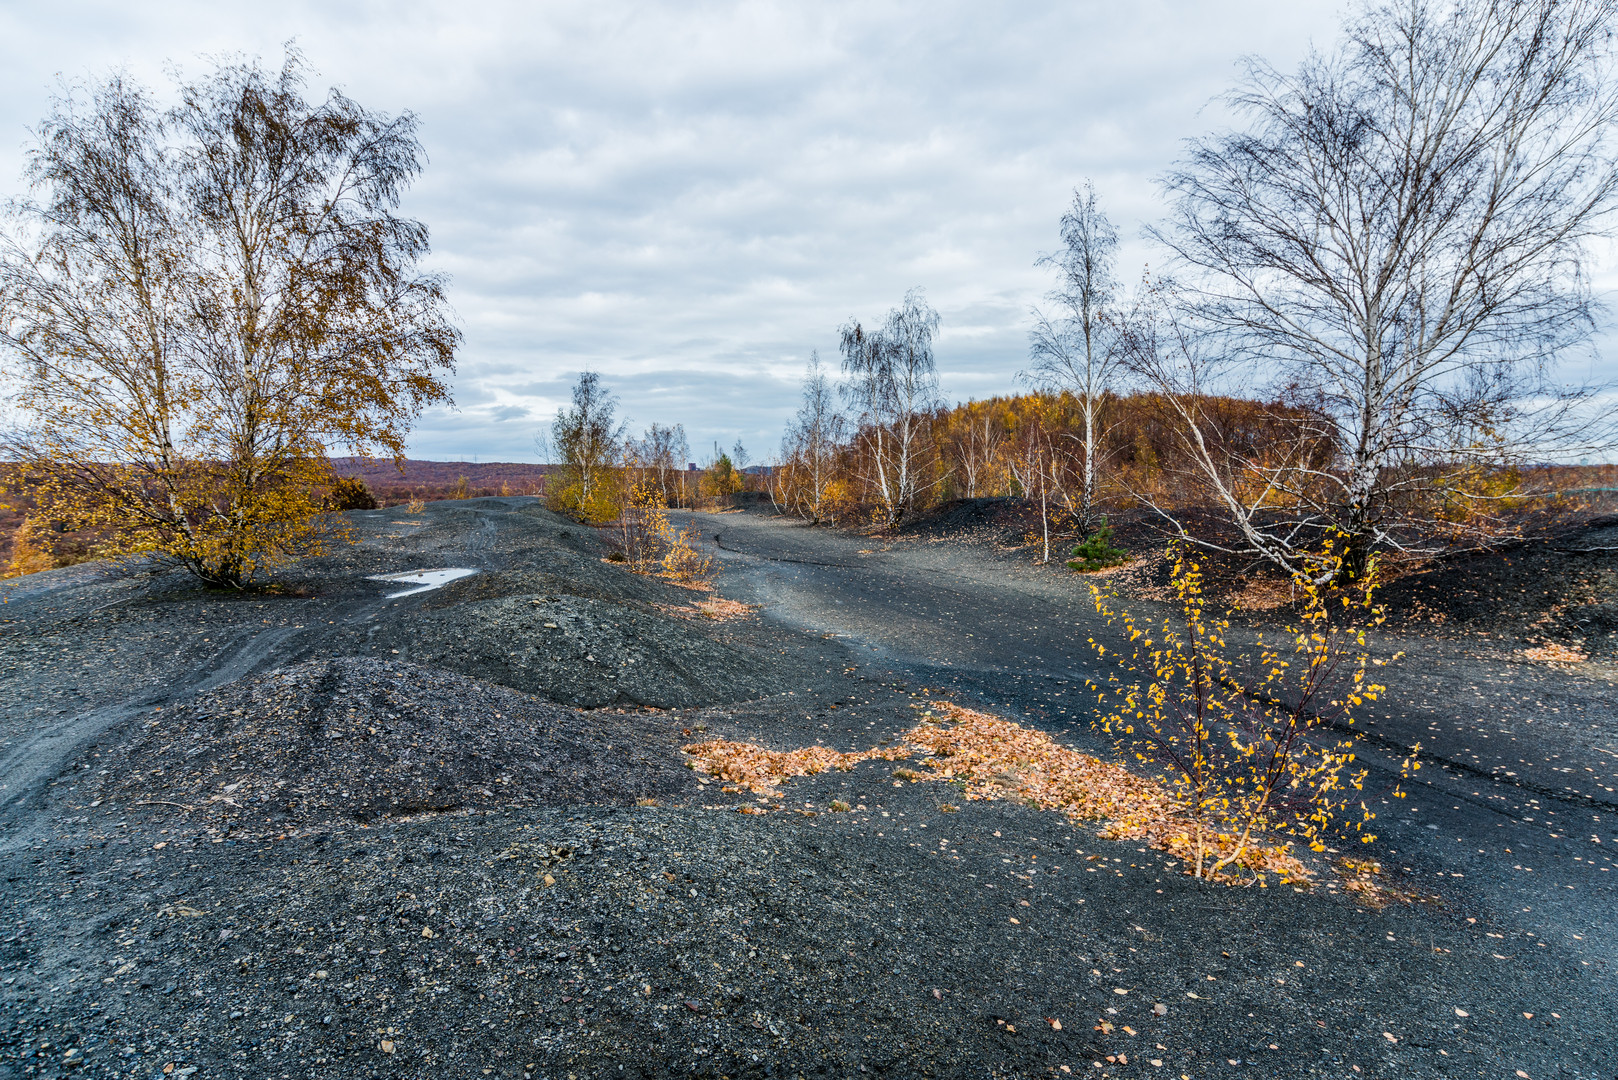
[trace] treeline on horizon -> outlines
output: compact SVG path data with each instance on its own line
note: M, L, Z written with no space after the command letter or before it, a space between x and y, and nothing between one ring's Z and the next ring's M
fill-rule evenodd
M1094 484L1089 507L1084 506L1086 437L1083 401L1069 391L1041 391L1003 395L936 408L918 423L909 468L915 476L911 498L901 501L884 492L877 455L883 443L878 426L870 422L850 428L839 414L815 417L813 385L804 391L808 404L784 440L780 459L758 483L779 510L810 522L859 527L893 525L957 500L983 498L1022 499L1047 512L1053 540L1079 537L1107 514L1151 513L1154 506L1176 511L1215 510L1186 441L1175 405L1161 392L1098 394L1093 417ZM1211 453L1221 460L1262 462L1290 456L1302 468L1329 471L1337 465L1337 451L1314 411L1286 401L1207 395L1197 405ZM1474 478L1504 497L1484 509L1476 502L1456 500L1439 512L1471 526L1480 514L1542 507L1551 501L1571 510L1618 490L1618 464L1574 465L1545 463L1506 466ZM1266 475L1256 470L1250 483L1262 483Z
M1094 512L1126 510L1143 494L1179 507L1197 505L1202 495L1186 478L1187 468L1172 407L1161 393L1103 393L1095 400L1093 453L1097 468L1090 512L1083 508L1085 437L1084 402L1069 391L1033 391L937 407L918 425L909 469L915 473L914 496L901 502L884 496L876 455L883 440L870 421L824 443L800 422L785 438L780 462L770 473L768 490L779 509L815 522L897 524L904 518L954 500L993 497L1045 501L1069 528ZM1256 455L1267 445L1312 438L1313 417L1305 410L1281 402L1213 395L1201 404L1207 414L1218 418L1222 443L1234 451ZM1313 456L1323 466L1331 456L1331 445L1321 440ZM839 417L832 424L840 434L846 425Z

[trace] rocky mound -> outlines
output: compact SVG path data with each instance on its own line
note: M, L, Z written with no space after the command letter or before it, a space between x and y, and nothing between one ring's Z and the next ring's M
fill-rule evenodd
M551 804L624 803L674 794L691 783L677 748L683 740L678 718L656 714L583 714L453 674L367 658L309 662L233 683L139 721L133 734L105 739L87 758L89 776L71 800L81 805L103 803L172 810L196 825L261 833L339 821L359 821L465 809Z
M1618 647L1618 515L1599 517L1551 539L1537 539L1494 551L1463 553L1435 560L1419 572L1391 581L1379 594L1393 616L1409 623L1505 632L1577 643L1590 652L1609 652Z
M650 605L621 603L563 592L509 596L460 603L462 592L447 589L443 604L372 626L348 650L449 670L579 707L687 707L759 697L779 690L779 678L758 654L721 643L705 634L706 621L672 616ZM495 583L466 579L465 592L498 587ZM695 595L683 590L688 605Z

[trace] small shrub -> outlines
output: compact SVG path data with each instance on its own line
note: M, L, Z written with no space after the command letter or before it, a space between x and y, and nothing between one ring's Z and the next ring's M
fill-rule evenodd
M424 512L426 504L425 500L413 497L408 502L406 506L407 513L412 514L419 514Z
M694 527L687 527L671 537L668 550L662 561L664 574L671 579L685 584L695 584L707 581L716 570L716 561L713 556L697 547L700 542L700 535Z
M842 800L833 800L829 807L832 812L849 812L851 808L850 804Z
M670 528L666 513L666 503L661 489L644 480L632 488L626 505L622 508L615 531L614 541L617 546L614 561L626 562L635 573L649 573L663 558L668 547Z
M358 477L338 477L331 484L326 501L329 508L336 513L353 510L372 510L378 508L378 502L364 481Z
M548 507L554 511L571 516L585 524L600 526L616 521L619 517L619 507L609 492L599 485L587 496L580 484L574 483L566 486L547 499Z
M1113 531L1103 518L1100 526L1081 543L1075 546L1070 553L1076 557L1066 563L1069 568L1082 573L1093 572L1128 562L1128 552L1112 546Z
M55 568L58 564L50 545L47 526L43 526L37 518L31 515L26 517L14 536L12 561L3 576L9 578L38 572Z
M1228 643L1229 620L1208 610L1200 568L1182 545L1170 546L1177 615L1153 624L1112 607L1110 598L1091 585L1095 608L1128 642L1105 686L1090 683L1102 700L1102 728L1144 763L1159 769L1176 794L1176 813L1144 829L1155 834L1154 844L1185 860L1193 876L1215 880L1232 864L1261 873L1265 865L1280 869L1283 881L1299 875L1279 838L1290 834L1319 853L1329 830L1352 827L1367 843L1375 837L1363 829L1376 817L1361 795L1369 771L1357 765L1354 738L1335 734L1354 724L1356 711L1386 690L1368 678L1373 662L1366 648L1366 632L1383 622L1382 609L1373 603L1374 565L1351 594L1330 596L1304 573L1293 578L1304 605L1295 623L1258 638L1251 657L1237 657ZM1339 565L1343 556L1328 543L1320 558ZM1400 770L1404 776L1419 768L1413 751ZM1091 639L1100 656L1108 649Z

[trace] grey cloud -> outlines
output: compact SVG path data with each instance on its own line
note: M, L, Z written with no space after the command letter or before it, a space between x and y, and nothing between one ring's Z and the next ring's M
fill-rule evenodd
M1125 276L1150 257L1137 229L1161 211L1151 178L1173 160L1180 141L1221 122L1211 98L1229 84L1237 57L1253 51L1285 65L1336 32L1336 7L1275 0L1035 3L1013 7L962 3L648 4L593 0L537 5L294 3L233 8L204 3L11 5L0 21L0 178L19 174L23 128L41 116L53 73L101 72L119 62L156 85L166 58L195 70L199 53L241 50L275 61L281 42L294 36L323 75L372 108L416 110L431 163L405 204L433 228L433 265L453 275L451 295L466 335L455 390L459 411L426 415L412 443L413 454L532 457L531 436L565 399L570 378L584 366L602 371L638 424L684 422L696 447L742 438L761 457L796 404L796 379L812 348L834 362L835 328L850 315L875 321L912 286L922 285L945 320L938 352L946 394L979 397L1011 390L1026 355L1026 311L1050 285L1032 261L1056 242L1056 222L1076 181L1091 176L1126 237Z

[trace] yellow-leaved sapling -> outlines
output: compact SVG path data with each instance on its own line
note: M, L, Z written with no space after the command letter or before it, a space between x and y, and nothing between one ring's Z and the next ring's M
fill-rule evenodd
M1367 843L1375 837L1365 829L1375 816L1362 797L1368 770L1357 764L1351 729L1357 709L1386 691L1371 679L1366 633L1384 620L1383 610L1374 601L1375 565L1359 576L1295 574L1296 618L1276 632L1258 634L1250 650L1239 656L1231 647L1229 617L1210 612L1200 567L1191 553L1178 543L1170 549L1176 612L1155 625L1119 607L1115 596L1090 586L1096 608L1129 642L1121 655L1090 639L1102 657L1116 656L1117 668L1102 684L1091 683L1101 698L1104 729L1127 751L1159 772L1176 797L1175 812L1134 832L1183 858L1193 876L1214 880L1234 867L1246 868L1264 885L1266 872L1277 872L1284 882L1308 876L1303 864L1289 853L1295 840L1321 852L1334 828L1352 829ZM1340 564L1344 555L1328 540L1320 556L1323 563ZM1403 775L1420 766L1413 755L1404 762ZM1339 588L1329 593L1319 580L1338 580Z

